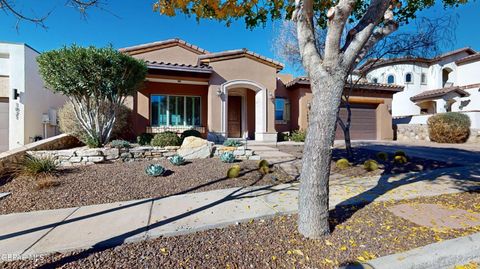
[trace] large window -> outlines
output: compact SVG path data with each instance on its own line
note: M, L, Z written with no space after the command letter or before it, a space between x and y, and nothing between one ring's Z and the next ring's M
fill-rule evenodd
M276 98L275 101L275 121L280 122L286 122L290 120L290 104L289 100L282 98Z
M201 101L200 97L192 96L178 96L156 95L151 95L151 126L155 127L162 126L201 126Z

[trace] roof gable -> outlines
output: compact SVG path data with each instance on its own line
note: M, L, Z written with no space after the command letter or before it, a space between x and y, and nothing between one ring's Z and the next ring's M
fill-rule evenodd
M195 53L199 55L209 53L209 52L199 47L177 38L171 39L138 45L119 49L119 51L132 55L159 50L171 47L178 46Z
M277 72L283 69L284 65L279 62L261 55L250 51L246 49L241 49L237 50L231 50L214 53L205 54L198 57L200 63L207 64L210 62L220 61L239 58L245 57L253 60L276 68Z

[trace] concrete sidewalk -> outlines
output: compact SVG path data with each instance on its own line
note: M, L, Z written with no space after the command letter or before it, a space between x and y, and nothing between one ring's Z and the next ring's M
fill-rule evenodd
M244 188L236 188L158 198L53 210L0 215L0 254L3 259L15 259L32 257L36 255L78 249L109 247L128 242L163 236L176 235L225 226L254 219L269 217L279 214L288 214L297 212L298 184L282 184L284 185ZM430 173L407 174L393 177L379 177L348 179L337 177L331 179L331 192L330 203L332 210L335 206L362 203L368 201L380 201L410 199L422 196L431 196L480 189L479 168L436 169Z

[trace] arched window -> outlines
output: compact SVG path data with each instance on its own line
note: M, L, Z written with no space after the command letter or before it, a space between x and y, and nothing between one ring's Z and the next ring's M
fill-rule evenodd
M373 79L372 77L372 82L374 83L378 83L378 78L374 77Z
M407 73L405 76L405 83L412 83L413 81L413 77L411 73Z
M387 76L387 83L389 84L393 84L395 83L395 79L394 75L391 74Z

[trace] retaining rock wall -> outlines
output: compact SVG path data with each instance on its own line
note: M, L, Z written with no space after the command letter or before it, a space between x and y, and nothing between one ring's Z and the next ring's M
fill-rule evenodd
M397 124L397 141L430 141L428 133L428 126L425 124ZM466 143L480 143L480 129L471 129L470 137Z

